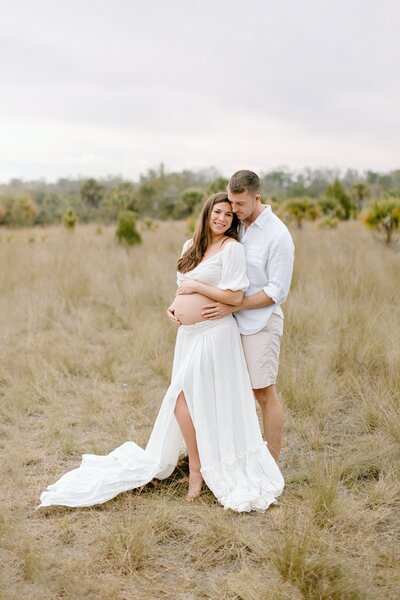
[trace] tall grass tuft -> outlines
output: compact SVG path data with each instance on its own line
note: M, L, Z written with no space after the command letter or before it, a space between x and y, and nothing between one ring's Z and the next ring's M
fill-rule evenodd
M271 557L274 564L283 579L295 585L304 597L313 600L321 599L338 600L362 600L366 598L363 591L359 590L357 582L351 579L344 564L337 555L331 552L311 520L300 517L296 520L289 520L289 524L284 529L282 538L273 548Z

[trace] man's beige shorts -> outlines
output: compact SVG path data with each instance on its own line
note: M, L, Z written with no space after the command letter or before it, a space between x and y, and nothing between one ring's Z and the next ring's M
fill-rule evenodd
M241 339L253 389L258 389L267 387L271 385L276 384L279 364L280 344L283 331L283 319L276 314L272 314L266 326L260 331L254 334L248 335L241 335Z

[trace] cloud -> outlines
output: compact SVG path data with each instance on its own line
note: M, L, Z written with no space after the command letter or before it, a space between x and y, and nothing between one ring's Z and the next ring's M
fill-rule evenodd
M114 1L56 3L38 0L35 4L8 0L0 22L0 46L2 86L0 97L0 180L12 175L53 177L85 171L99 176L117 172L136 177L144 167L163 161L171 168L214 165L225 173L245 163L264 170L283 163L295 167L324 164L387 169L400 166L396 145L400 132L400 82L395 75L399 57L398 36L400 9L396 1L364 3L360 0L306 0L302 3L262 1L212 1L154 0L150 3Z

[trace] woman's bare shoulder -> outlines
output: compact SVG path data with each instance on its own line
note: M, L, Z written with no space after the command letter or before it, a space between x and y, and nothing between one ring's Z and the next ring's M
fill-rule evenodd
M244 247L239 241L232 239L234 238L226 238L228 239L223 244L226 249L229 246L231 249L236 248L242 248L244 251Z

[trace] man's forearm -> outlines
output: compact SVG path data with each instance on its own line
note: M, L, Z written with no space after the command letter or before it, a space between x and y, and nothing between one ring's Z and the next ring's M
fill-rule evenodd
M260 291L248 296L244 296L242 303L238 306L234 306L233 312L244 310L248 310L266 307L275 304L274 300L268 296L263 290Z
M241 310L249 310L269 306L276 303L263 291L260 291L250 296L245 296L241 304L237 306L227 305L220 302L212 302L204 306L201 315L207 319L215 319L220 318Z

